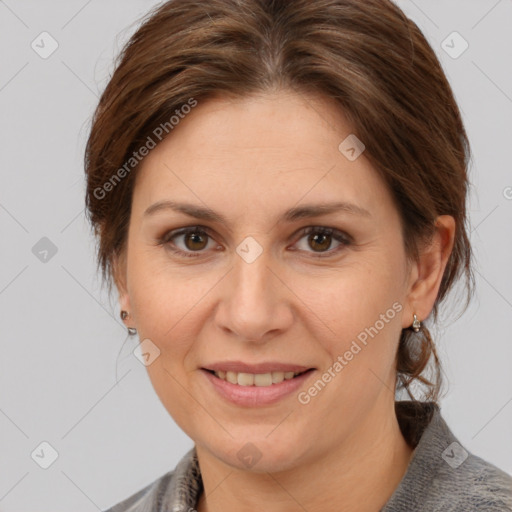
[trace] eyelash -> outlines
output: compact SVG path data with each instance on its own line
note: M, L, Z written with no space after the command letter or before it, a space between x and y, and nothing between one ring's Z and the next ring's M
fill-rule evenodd
M207 236L213 238L209 233L209 229L202 226L192 226L165 233L158 241L158 246L164 246L173 253L177 254L180 256L192 258L201 256L202 251L184 251L176 248L174 244L171 240L179 236L191 234L193 233ZM304 236L312 234L332 235L335 240L342 244L336 249L318 253L312 252L313 257L322 258L333 256L345 247L352 243L351 237L343 232L334 228L317 226L308 226L299 231L300 236L297 241L301 240Z

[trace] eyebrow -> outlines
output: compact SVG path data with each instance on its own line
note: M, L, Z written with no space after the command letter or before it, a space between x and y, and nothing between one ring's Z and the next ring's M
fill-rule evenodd
M369 211L352 203L344 202L332 202L334 203L312 204L294 207L288 210L281 216L280 221L291 222L301 219L320 216L338 212L342 212L367 217L372 217ZM144 217L152 215L158 212L169 210L180 212L189 216L197 219L215 222L225 225L229 224L224 216L208 208L186 203L182 203L169 200L165 200L154 203L144 211Z

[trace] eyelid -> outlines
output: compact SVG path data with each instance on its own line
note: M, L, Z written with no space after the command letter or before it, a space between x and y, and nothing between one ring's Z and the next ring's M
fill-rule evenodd
M342 238L345 242L349 243L353 243L353 238L349 234L342 230L333 227L318 225L312 225L301 228L298 233L300 237L304 236L308 234L315 233L328 234L334 237Z
M183 227L167 231L158 239L161 241L166 242L175 237L190 233L191 232L196 232L203 233L203 232L212 238L215 238L212 236L213 230L205 226L197 225L192 225L190 226L183 226Z

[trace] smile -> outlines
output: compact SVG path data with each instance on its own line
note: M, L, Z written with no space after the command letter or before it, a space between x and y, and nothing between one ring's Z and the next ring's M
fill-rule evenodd
M201 372L204 376L215 396L237 406L254 408L275 404L286 398L292 397L300 390L315 371L315 369L302 366L267 364L249 366L238 363L222 363L217 365L212 365L208 368L202 368Z
M277 371L257 374L242 372L224 371L223 370L212 372L215 376L232 384L236 384L240 386L249 386L266 387L281 383L285 380L290 380L306 372L287 372Z

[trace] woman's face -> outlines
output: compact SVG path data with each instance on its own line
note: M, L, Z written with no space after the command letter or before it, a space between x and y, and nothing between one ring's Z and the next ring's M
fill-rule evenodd
M243 468L277 471L326 454L359 429L378 428L372 421L393 409L395 380L395 355L401 328L411 325L411 267L406 260L399 215L385 184L366 158L340 145L353 131L334 103L315 97L282 92L239 100L215 99L199 104L175 126L170 136L149 153L139 168L134 191L125 262L120 264L123 285L120 300L149 355L147 368L152 384L165 408L196 445L226 463ZM180 233L183 228L192 228L189 234ZM291 379L292 374L310 370Z

